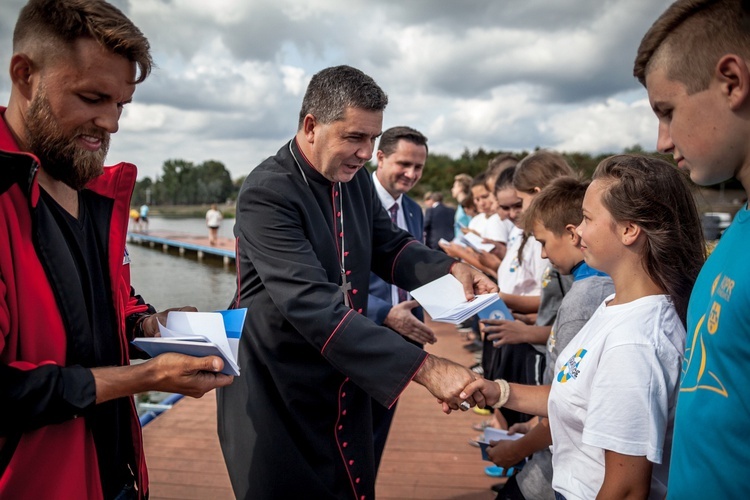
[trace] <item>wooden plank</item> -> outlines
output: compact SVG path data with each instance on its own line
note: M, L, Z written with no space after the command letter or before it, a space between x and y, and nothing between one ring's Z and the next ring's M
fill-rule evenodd
M408 499L441 499L486 500L496 497L489 487L501 481L484 475L484 468L491 463L481 460L479 449L468 445L468 440L479 435L470 426L485 418L471 411L444 415L435 400L423 387L412 384L404 392L400 400L384 455L376 485L376 498L389 500ZM216 434L216 395L212 392L200 399L185 398L144 428L144 442L151 481L151 499L230 499L233 495ZM461 347L464 342L451 325L429 322L439 340L427 348L431 353L452 359L466 366L473 364L473 356Z

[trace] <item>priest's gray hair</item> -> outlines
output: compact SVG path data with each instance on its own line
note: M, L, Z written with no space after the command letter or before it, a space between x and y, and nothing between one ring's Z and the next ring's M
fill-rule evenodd
M383 111L388 103L388 97L372 78L354 67L343 65L324 69L313 76L306 90L299 116L298 129L302 128L305 116L311 114L319 121L323 123L330 123L342 119L347 106L370 111Z

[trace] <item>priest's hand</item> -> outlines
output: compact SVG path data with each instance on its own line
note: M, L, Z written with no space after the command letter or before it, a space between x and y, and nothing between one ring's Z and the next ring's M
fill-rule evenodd
M497 285L485 275L476 269L468 265L457 262L452 265L450 273L461 282L464 288L465 294L467 300L472 300L476 294L498 293L498 289Z
M459 394L478 376L471 370L447 359L429 355L413 380L425 387L441 402L447 414L452 410L466 410L475 405L473 398L460 398Z
M419 305L417 301L413 300L409 300L400 303L392 307L384 320L383 324L387 326L403 336L422 344L433 344L438 340L430 328L412 314L411 310Z

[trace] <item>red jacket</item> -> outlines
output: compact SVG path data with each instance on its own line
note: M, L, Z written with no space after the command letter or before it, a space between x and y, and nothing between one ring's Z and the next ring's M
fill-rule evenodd
M40 191L37 180L38 160L31 155L20 152L4 120L0 119L0 368L5 381L0 394L0 412L26 411L28 401L19 399L10 380L18 380L19 375L34 378L39 373L51 371L57 374L74 370L90 377L90 370L78 367L59 369L66 366L67 337L64 316L55 288L55 282L46 271L43 247L46 235L35 217ZM17 421L0 419L5 425L0 430L0 498L41 498L100 499L102 495L96 451L92 434L86 427L84 419L71 415L62 421L20 430ZM129 163L105 168L105 173L90 183L86 188L112 200L108 254L108 265L115 316L119 329L123 365L129 364L125 317L148 310L148 306L135 296L130 285L129 259L124 258L130 199L136 178L136 168ZM131 397L131 428L136 461L140 466L136 472L139 494L144 495L148 487L139 420ZM43 387L50 379L42 377L29 398L44 393L61 392L59 376L55 386ZM4 116L5 109L0 107L0 117Z

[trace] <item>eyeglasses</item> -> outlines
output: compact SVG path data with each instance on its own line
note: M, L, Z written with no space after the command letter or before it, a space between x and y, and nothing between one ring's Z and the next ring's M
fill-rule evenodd
M522 201L520 201L512 205L498 205L499 208L505 211L518 210L522 209Z

